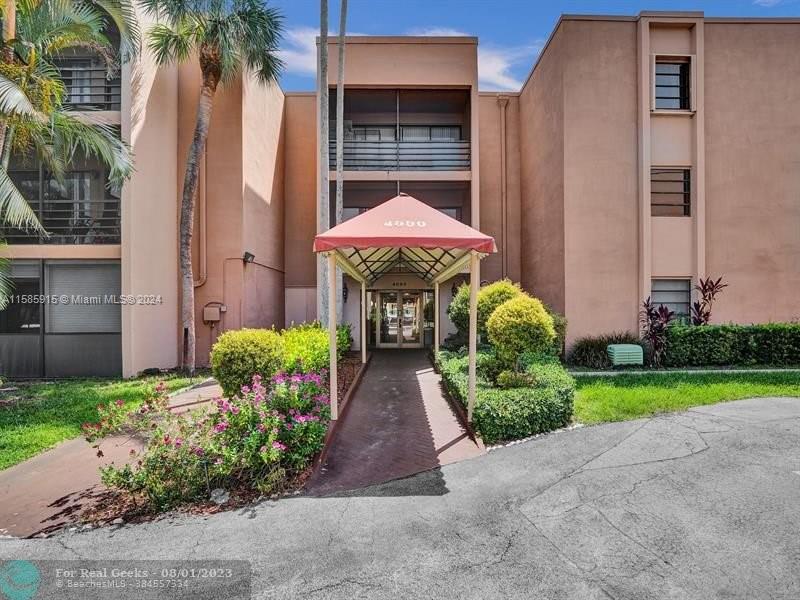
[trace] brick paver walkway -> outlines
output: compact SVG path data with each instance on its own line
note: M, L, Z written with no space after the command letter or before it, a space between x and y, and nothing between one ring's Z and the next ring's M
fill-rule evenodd
M407 476L443 465L479 455L483 452L468 435L443 394L439 375L435 373L424 350L380 350L375 352L330 449L324 466L308 484L310 494L322 495L361 487Z

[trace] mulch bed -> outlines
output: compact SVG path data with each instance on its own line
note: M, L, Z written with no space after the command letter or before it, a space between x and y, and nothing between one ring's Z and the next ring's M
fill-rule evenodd
M307 469L292 480L282 492L265 496L245 484L228 488L229 498L223 505L208 501L189 504L178 507L171 513L154 513L147 505L144 497L105 488L98 490L94 496L95 501L77 516L77 521L71 525L105 526L124 523L140 523L152 521L176 513L198 515L208 515L244 507L266 499L278 500L278 498L299 494L312 472L311 464ZM339 398L343 398L351 386L361 365L360 355L356 353L348 353L339 360L337 375Z

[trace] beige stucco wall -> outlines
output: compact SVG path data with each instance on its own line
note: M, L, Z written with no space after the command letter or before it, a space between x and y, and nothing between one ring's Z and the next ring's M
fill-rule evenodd
M178 332L179 304L177 250L178 212L175 200L178 188L177 145L178 96L177 69L173 67L157 68L149 51L144 47L138 63L124 66L122 80L131 84L122 86L122 137L132 145L136 167L133 177L124 187L122 201L121 289L123 294L156 294L162 296L162 304L155 306L134 305L122 307L123 374L129 377L149 367L172 368L179 362ZM141 14L143 31L150 26L152 20Z
M707 23L705 27L706 183L706 264L708 276L723 276L729 284L715 307L715 321L749 322L788 320L800 317L800 194L800 23L769 24Z
M637 327L638 293L637 260L638 229L637 124L637 36L635 23L627 21L568 21L562 24L565 45L562 72L564 91L564 227L565 313L569 321L568 342L585 335L624 330L635 331Z
M481 266L481 280L498 280L504 276L518 282L521 276L520 177L520 122L519 99L516 94L481 93L479 97L480 149L479 159L480 181L480 230L495 237L499 252L483 259ZM506 196L506 237L503 236L503 203L502 198L504 185ZM501 121L503 113L503 103L505 103L505 135L503 136ZM506 269L503 273L503 255L504 251L506 255ZM503 145L505 145L505 165L503 165Z
M247 327L284 327L284 156L284 94L276 84L265 86L248 77L243 83L242 134L243 138L243 250L255 254L255 262L245 267L243 322ZM252 123L260 123L259 127L253 127Z
M562 79L563 58L562 23L519 96L520 200L521 282L523 287L562 313L565 305L564 254L564 101Z

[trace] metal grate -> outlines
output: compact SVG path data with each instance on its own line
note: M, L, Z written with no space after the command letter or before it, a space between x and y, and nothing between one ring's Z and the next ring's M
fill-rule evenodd
M655 109L690 110L690 63L685 62L656 62L655 69Z
M98 64L98 60L90 57L78 57L74 58L60 58L55 61L65 86L67 94L64 103L71 108L78 110L96 110L119 111L121 99L121 80L119 76L108 78L106 68Z
M651 216L691 216L691 180L690 169L676 169L655 168L651 169Z

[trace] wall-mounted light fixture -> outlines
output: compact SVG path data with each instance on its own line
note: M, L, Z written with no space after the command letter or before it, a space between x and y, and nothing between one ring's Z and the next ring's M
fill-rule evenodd
M342 291L343 302L347 302L348 297L349 293L348 287L346 282L347 281L343 282Z
M255 255L247 251L245 251L243 255L242 259L244 263L253 263L255 258Z

